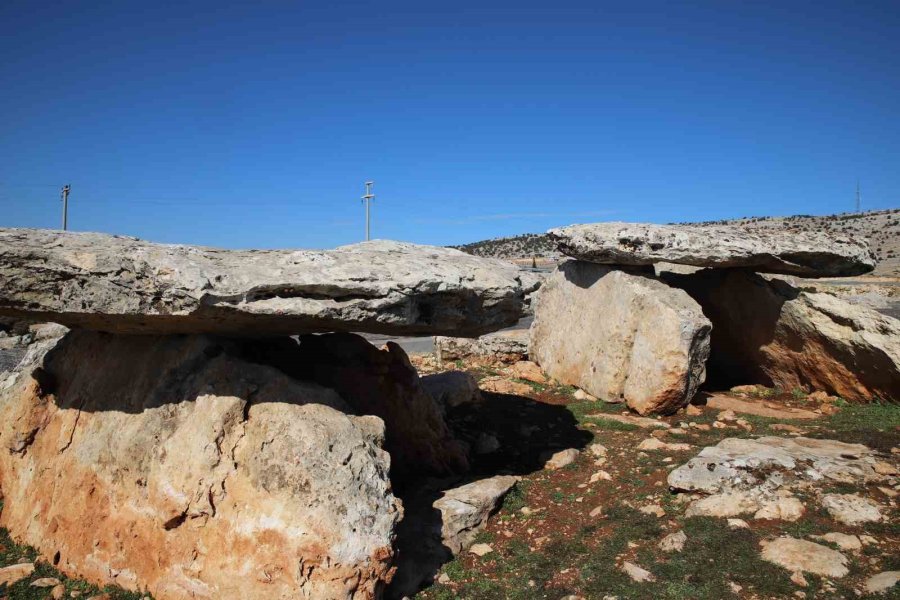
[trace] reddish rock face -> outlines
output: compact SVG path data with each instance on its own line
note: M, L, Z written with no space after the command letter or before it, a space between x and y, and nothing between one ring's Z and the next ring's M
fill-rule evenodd
M34 368L23 370L0 391L0 482L6 500L0 521L18 539L38 548L43 557L67 574L152 593L157 599L210 598L272 599L277 598L376 598L393 573L392 535L402 512L388 481L389 457L381 448L385 426L377 416L349 416L349 406L332 390L294 379L269 366L247 362L226 343L205 336L123 336L72 331L45 355L33 348Z
M819 390L857 402L868 402L877 399L900 402L900 322L864 307L852 305L828 294L804 292L778 279L770 281L756 274L740 270L705 270L691 275L664 275L667 282L688 292L701 306L713 325L709 366L710 379L719 386L752 383L779 386L786 390L797 388Z

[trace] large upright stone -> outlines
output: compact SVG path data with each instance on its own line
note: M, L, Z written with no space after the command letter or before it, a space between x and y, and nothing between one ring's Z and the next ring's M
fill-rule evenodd
M233 251L181 245L153 244L129 237L28 229L0 229L0 314L57 322L68 326L122 333L209 333L256 336L334 331L410 334L445 334L475 336L515 323L522 311L523 293L516 266L499 261L472 256L456 250L385 241L373 241L324 251L282 250Z
M788 274L806 277L845 276L859 275L874 270L875 262L866 242L857 238L820 232L796 232L760 230L749 230L734 226L657 225L651 224L611 222L570 226L551 230L547 233L558 245L561 252L576 259L603 264L630 265L649 265L661 262L716 268L742 267L761 272Z
M531 357L550 376L563 383L574 385L606 401L623 402L641 414L674 412L688 403L705 376L705 363L709 353L710 324L697 304L683 291L671 288L649 274L626 271L579 261L569 261L562 264L545 282L538 297L530 344Z
M39 342L30 348L29 363L0 392L0 479L5 500L0 522L16 539L36 547L44 559L69 575L147 592L160 600L209 599L335 598L365 600L377 599L392 574L394 530L402 512L388 478L390 457L381 448L385 428L379 417L346 415L349 408L335 391L293 378L268 365L248 362L234 343L203 336L126 336L74 330L46 354L48 342Z
M829 294L804 292L781 280L767 280L761 276L743 271L704 270L690 275L664 274L664 279L672 285L682 288L697 301L713 324L712 347L709 363L710 378L716 385L727 387L737 384L757 383L789 390L796 388L819 390L856 402L868 402L876 399L900 402L900 321L861 306L850 304Z

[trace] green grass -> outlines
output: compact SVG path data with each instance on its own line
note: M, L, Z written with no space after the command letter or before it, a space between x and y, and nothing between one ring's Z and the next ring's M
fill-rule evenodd
M852 443L861 443L878 450L889 452L892 447L900 443L900 405L874 402L869 404L846 404L836 413L818 422L819 429L810 433L810 437L830 438Z

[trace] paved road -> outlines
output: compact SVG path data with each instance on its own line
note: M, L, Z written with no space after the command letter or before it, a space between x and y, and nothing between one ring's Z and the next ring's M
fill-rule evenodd
M434 351L433 336L411 337L393 337L385 335L373 334L360 334L374 345L379 346L384 344L388 341L392 341L398 344L409 354L418 354L431 353ZM501 331L520 330L529 328L533 320L533 316L528 316L521 319L513 326L504 329Z

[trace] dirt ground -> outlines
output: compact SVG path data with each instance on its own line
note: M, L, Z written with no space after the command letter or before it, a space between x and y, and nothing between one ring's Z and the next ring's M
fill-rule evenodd
M799 421L740 415L741 423L717 421L719 411L701 406L660 420L672 426L684 423L688 433L683 436L612 420L608 416L627 412L623 406L575 398L575 388L553 384L539 384L510 378L501 366L459 362L437 366L430 358L412 357L422 374L449 369L469 370L478 378L503 376L520 385L521 394L482 393L485 401L452 409L447 416L459 436L475 445L481 437L492 436L500 443L496 451L474 456L472 478L508 473L523 477L475 540L491 547L483 557L465 552L441 568L433 585L416 594L416 600L586 599L861 598L864 579L881 571L900 570L900 518L896 499L879 488L849 490L837 484L832 491L860 493L878 502L885 516L882 522L854 527L836 523L823 510L812 507L795 522L751 520L749 529L730 529L725 519L684 516L685 497L668 491L666 475L705 448L727 437L751 437L763 435L800 435L862 443L882 452L886 462L900 463L900 405L850 405L838 400L822 405L799 390L757 390L749 398L769 404L823 412L817 419ZM843 551L850 560L850 575L832 580L807 574L804 586L792 581L790 572L760 559L760 541L783 535L805 538L830 531L870 537L859 552ZM136 600L145 596L110 587L102 591L82 581L65 578L50 565L37 560L34 550L16 544L0 529L0 567L25 562L36 562L36 572L11 586L0 585L0 599L49 599L51 588L30 585L41 578L58 578L68 597ZM570 447L581 451L572 464L556 470L543 469L548 454ZM665 535L682 530L688 536L681 552L664 552L657 545ZM639 450L637 445L649 438L690 445L684 450ZM652 573L655 580L636 583L621 568L628 561ZM877 598L900 598L899 586ZM591 451L594 443L605 447L605 457Z
M460 408L450 419L472 439L484 431L498 438L501 449L474 462L486 474L509 472L524 476L477 539L493 550L481 557L466 552L443 567L435 585L418 593L416 599L554 599L664 598L683 599L756 598L863 598L862 584L871 574L900 569L900 523L896 501L878 489L827 490L862 493L880 503L886 518L880 523L851 527L832 521L826 512L811 507L795 522L752 520L750 529L730 529L725 518L684 517L684 495L669 493L666 475L705 448L727 437L753 437L763 435L800 435L866 444L883 452L884 458L896 465L900 456L900 407L889 405L851 406L839 400L824 407L799 390L759 390L751 400L829 413L812 420L789 420L740 415L741 425L716 423L719 411L701 407L659 420L674 426L685 422L690 433L678 436L606 419L604 415L624 412L623 406L575 399L573 387L527 383L532 391L522 396L485 394L484 408ZM872 537L859 553L846 552L851 564L849 576L830 580L806 574L806 586L792 582L790 572L760 559L760 541L783 535L804 538L831 531ZM558 470L543 470L538 456L566 446L583 449L573 464ZM682 552L665 553L657 545L665 535L682 530L688 537ZM667 442L690 444L689 449L640 451L637 445L652 436ZM627 560L653 573L656 581L636 583L621 570ZM450 367L468 369L480 377L498 374L499 368L456 364ZM606 448L605 461L592 454L589 447L597 442ZM878 598L900 598L900 587Z

